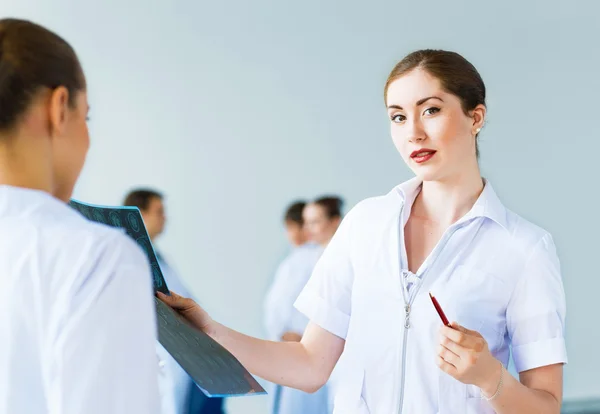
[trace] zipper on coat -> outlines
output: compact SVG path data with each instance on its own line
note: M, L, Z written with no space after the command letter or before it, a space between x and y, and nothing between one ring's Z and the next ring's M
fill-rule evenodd
M411 326L410 319L411 308L414 301L421 286L426 273L432 267L451 237L458 228L462 227L463 223L456 223L446 230L439 243L437 244L429 257L424 260L428 263L424 271L419 275L418 270L416 276L420 276L421 281L414 286L412 294L406 296L407 293L404 288L405 281L401 279L402 287L402 295L404 303L405 319L403 337L402 357L401 362L402 363L400 385L400 393L396 413L401 414L404 400L404 390L406 371L406 359L408 339L408 334ZM404 246L404 231L402 223L402 208L400 213L399 246ZM406 276L402 270L402 264L400 277L405 278ZM402 253L403 258L406 262L408 268L408 262Z

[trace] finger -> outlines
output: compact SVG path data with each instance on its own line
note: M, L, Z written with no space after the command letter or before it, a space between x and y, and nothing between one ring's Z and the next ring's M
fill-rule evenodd
M449 363L439 356L437 356L436 359L436 363L441 370L446 373L454 377L456 377L458 374L456 367Z
M458 344L465 348L471 349L475 347L477 343L477 337L460 330L449 327L444 326L440 328L440 334L445 337Z
M156 291L156 296L163 300L164 301L172 301L175 297L180 296L173 292L169 292L169 294L166 294L160 291Z
M442 358L442 359L455 367L459 366L461 360L460 356L455 353L451 350L442 345L439 345L437 351L438 352L438 356Z
M440 340L440 345L460 358L464 358L469 351L468 349L453 341L447 337L442 336Z
M170 296L169 296L161 292L157 292L158 297L168 305L173 308L177 310L182 310L186 309L190 307L189 299L183 297L172 291Z

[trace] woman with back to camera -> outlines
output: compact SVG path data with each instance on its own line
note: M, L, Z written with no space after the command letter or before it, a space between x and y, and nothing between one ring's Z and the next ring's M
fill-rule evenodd
M392 71L383 91L394 144L415 176L383 196L364 200L348 213L317 265L310 280L295 304L311 321L300 343L274 343L245 336L216 322L192 301L176 296L163 299L232 352L253 373L276 383L313 391L325 383L334 366L339 363L340 377L335 410L336 414L493 413L509 414L560 413L563 367L567 360L564 339L565 300L558 258L550 234L505 208L487 180L481 177L478 161L477 137L486 119L485 86L477 70L460 55L448 51L422 50L407 55ZM430 300L429 291L437 297L448 318L458 321L444 327ZM520 379L506 374L510 346Z
M146 257L136 243L120 231L90 222L67 205L84 163L89 146L87 123L88 105L86 80L77 56L69 44L57 35L34 23L15 19L0 19L0 277L2 281L0 292L0 413L37 414L101 414L158 413L158 364L155 351L156 330L150 268Z

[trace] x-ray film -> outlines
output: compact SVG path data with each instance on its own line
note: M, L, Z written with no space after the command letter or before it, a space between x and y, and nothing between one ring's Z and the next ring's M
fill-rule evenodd
M166 304L155 297L159 341L162 345L208 397L220 397L264 394L265 390L260 385L232 354L203 332L192 327L185 320ZM148 257L151 266L154 289L170 295L158 260L147 232L139 209L135 207L114 207L98 206L71 200L70 206L81 213L86 219L122 229L139 244Z
M163 275L159 263L148 234L144 225L140 210L136 207L112 207L96 206L73 200L71 200L70 206L81 213L86 218L93 221L122 229L132 238L133 238L146 254L150 263L155 291L160 291L166 294L170 294Z
M203 332L192 327L179 315L159 299L155 297L159 330L159 341L202 390L208 397L222 397L255 394L265 394L264 390L246 369L223 347Z

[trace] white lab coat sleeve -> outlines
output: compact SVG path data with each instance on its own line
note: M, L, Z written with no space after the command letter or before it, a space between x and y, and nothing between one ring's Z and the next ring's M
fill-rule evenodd
M508 334L511 340L512 350L515 367L518 372L548 365L567 362L567 356L564 336L566 303L559 262L551 235L546 234L533 249L507 307L507 326Z
M84 276L69 300L59 326L51 327L52 337L50 349L52 380L48 386L49 414L126 414L133 413L156 414L160 412L158 388L158 363L155 346L157 337L155 310L151 281L151 271L145 255L135 243L122 235L121 239L113 246L120 254L101 257L88 275Z
M310 279L295 302L295 307L311 321L342 339L346 338L350 319L352 290L354 279L354 273L351 259L352 243L352 230L356 206L344 219L334 236L318 261Z
M308 323L308 318L304 314L300 312L294 307L292 302L292 307L287 325L286 326L286 332L293 332L298 334L302 336L305 330Z

